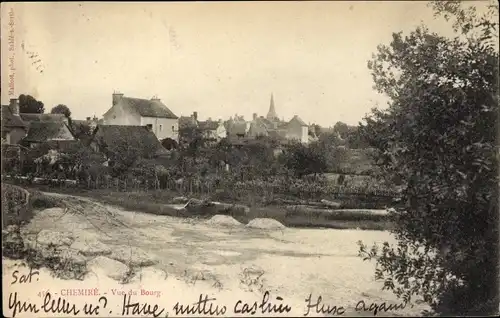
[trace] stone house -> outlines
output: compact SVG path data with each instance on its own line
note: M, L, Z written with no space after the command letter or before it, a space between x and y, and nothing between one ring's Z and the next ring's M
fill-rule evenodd
M179 119L159 98L145 99L127 97L120 93L113 93L112 98L112 106L103 116L103 125L109 125L148 126L155 136L160 140L168 138L178 141Z

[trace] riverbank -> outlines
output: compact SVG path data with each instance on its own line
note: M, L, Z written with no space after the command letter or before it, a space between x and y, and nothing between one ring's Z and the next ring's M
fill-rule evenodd
M222 214L228 214L244 224L255 218L273 218L288 227L307 228L357 229L368 230L390 230L393 226L384 210L350 209L322 210L314 207L296 206L289 204L283 205L249 206L244 213L231 211ZM84 190L66 187L56 188L38 185L29 188L33 190L75 195L91 198L105 204L117 206L129 210L161 215L180 217L187 217L194 216L189 213L181 213L171 206L177 194L167 190L135 191L131 192L115 191L110 189ZM208 209L199 217L209 217L222 212ZM207 198L191 196L190 198L205 199ZM244 206L245 202L235 203Z

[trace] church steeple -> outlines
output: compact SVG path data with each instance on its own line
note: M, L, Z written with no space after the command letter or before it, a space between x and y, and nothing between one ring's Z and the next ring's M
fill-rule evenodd
M266 117L269 120L279 120L279 119L276 112L274 103L274 99L273 94L271 94L270 107Z

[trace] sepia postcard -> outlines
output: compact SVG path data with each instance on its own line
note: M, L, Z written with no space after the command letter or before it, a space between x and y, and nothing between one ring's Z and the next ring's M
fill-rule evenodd
M499 148L498 1L317 1L171 2L1 2L2 309L5 317L236 317L496 316L499 312Z

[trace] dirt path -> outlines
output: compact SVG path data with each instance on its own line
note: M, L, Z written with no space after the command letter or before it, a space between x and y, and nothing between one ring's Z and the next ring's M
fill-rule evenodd
M347 306L349 315L374 315L369 312L353 312L357 302L363 300L368 305L373 302L397 303L391 293L380 291L381 284L373 281L374 265L363 261L357 255L357 241L362 240L368 244L392 239L388 233L376 231L302 229L288 229L276 231L249 229L243 225L230 228L210 225L204 220L192 220L125 211L119 208L104 205L86 198L55 194L49 194L63 197L70 207L65 210L57 208L37 212L32 222L23 229L23 236L34 242L41 230L65 233L71 237L71 248L92 247L93 254L87 253L88 262L96 257L117 260L128 267L125 279L121 276L121 284L109 274L105 278L93 268L83 283L87 286L97 286L111 295L112 286L128 290L145 288L163 292L161 298L171 317L175 315L171 307L178 301L190 304L198 300L198 295L207 292L228 307L227 316L233 316L234 303L241 299L252 303L261 299L264 292L269 290L272 301L279 295L293 309L288 315L304 315L306 299L311 293L314 299L321 296L325 305ZM382 313L376 315L417 315L419 310L407 308L396 312ZM57 281L52 277L51 286L75 286L82 283L74 281ZM326 316L311 312L309 316ZM4 275L9 272L4 266Z

